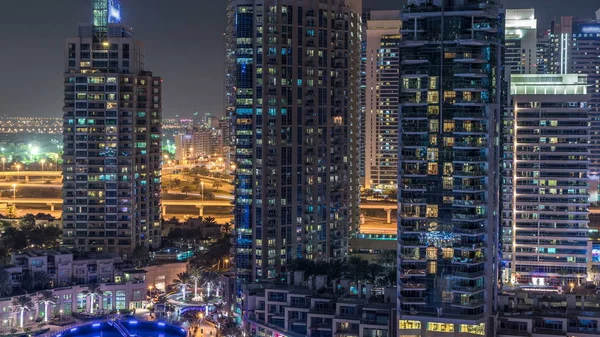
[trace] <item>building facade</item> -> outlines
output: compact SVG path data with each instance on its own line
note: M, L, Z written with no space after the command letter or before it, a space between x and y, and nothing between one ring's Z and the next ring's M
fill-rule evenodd
M365 179L364 188L390 188L396 186L398 169L398 150L397 146L398 136L399 77L400 61L398 46L401 38L400 33L401 23L399 10L392 10L388 11L371 11L370 18L366 23L366 60L365 129Z
M400 43L401 77L399 168L398 187L398 299L399 335L437 336L440 332L448 336L468 334L493 335L497 300L499 216L499 159L500 125L503 102L502 86L504 73L502 52L504 20L501 7L493 1L440 1L411 0L402 13L402 39Z
M320 260L343 259L347 257L349 238L358 225L359 171L358 139L361 30L361 1L237 0L233 2L236 12L236 71L235 146L236 168L235 186L236 264L239 282L245 282L275 278L283 273L290 262L298 257Z
M589 169L589 128L590 122L586 76L578 74L513 75L511 81L512 106L505 117L505 128L503 188L503 251L504 267L502 271L503 282L540 286L559 285L572 282L580 283L586 279L588 263L589 198L587 173Z
M535 17L535 11L532 7L531 9L507 9L505 24L506 29L505 46L505 67L507 74L532 74L537 72L537 63L538 59L537 50L537 21Z
M120 6L118 0L92 0L92 24L79 26L78 37L66 40L66 70L64 76L65 99L64 104L63 205L64 245L84 251L128 253L138 245L154 248L160 247L161 159L161 79L144 70L144 57L141 43L134 39L130 29L120 24Z
M332 293L318 292L316 287L297 286L285 287L267 286L263 288L255 287L244 291L247 314L244 323L244 327L250 337L264 336L269 337L285 336L294 337L306 336L310 337L341 336L371 337L375 336L388 337L396 337L396 326L395 322L396 310L394 302L374 301L364 298L337 296ZM316 276L322 280L325 276ZM394 292L390 287L389 292Z
M555 74L586 74L589 86L588 92L591 96L589 103L591 120L590 143L590 176L598 176L600 172L600 21L579 19L569 16L564 16L552 23L550 37L554 51L551 56L551 72Z

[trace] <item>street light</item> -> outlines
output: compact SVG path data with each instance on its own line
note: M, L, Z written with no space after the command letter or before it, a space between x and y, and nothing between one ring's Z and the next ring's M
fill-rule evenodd
M6 159L5 157L2 157L2 165L3 169L2 167L3 172L5 171L5 167Z
M16 190L17 184L12 184L13 190L13 205L16 210Z
M40 161L41 165L41 170L44 171L44 165L46 161L45 159L41 159Z
M63 309L61 309L59 310L60 316L60 321L62 324L63 318Z
M17 181L21 180L20 179L20 170L21 166L20 164L16 164L17 172L18 170Z
M205 182L201 181L201 199L203 203L204 200L204 183Z

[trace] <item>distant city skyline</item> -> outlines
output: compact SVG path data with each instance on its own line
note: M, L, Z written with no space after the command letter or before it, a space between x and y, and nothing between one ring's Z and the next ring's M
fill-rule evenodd
M172 2L157 0L123 0L124 23L134 28L137 37L144 42L148 56L145 63L164 78L164 117L189 116L195 111L212 113L220 117L223 113L224 91L224 52L223 33L226 22L225 11L226 1L185 1L177 2L178 7L173 7ZM56 0L48 3L36 0L7 1L0 13L0 49L0 72L5 76L0 86L3 98L0 102L0 116L62 117L63 94L62 79L64 52L64 37L76 35L76 24L88 22L89 10L89 1L67 0ZM600 5L590 0L505 0L506 8L522 8L535 7L540 30L548 29L553 16L566 15L592 18ZM369 0L368 9L400 9L402 1L393 0Z

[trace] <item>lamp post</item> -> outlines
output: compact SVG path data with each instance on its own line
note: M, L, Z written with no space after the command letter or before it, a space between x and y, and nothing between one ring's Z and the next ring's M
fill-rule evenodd
M12 184L13 190L13 206L16 212L16 190L17 184Z
M45 159L41 159L40 164L41 162L41 170L43 173L44 169L44 165L46 161ZM42 180L44 180L44 177L42 173Z
M205 182L201 181L201 198L203 204L204 201L204 183Z
M16 167L18 172L17 179L17 183L20 179L20 170L21 166L20 164L16 164Z
M63 311L64 313L63 309L61 309L59 310L60 316L60 321L62 324L63 318Z
M5 167L6 159L5 157L2 157L2 168L3 172L5 171Z

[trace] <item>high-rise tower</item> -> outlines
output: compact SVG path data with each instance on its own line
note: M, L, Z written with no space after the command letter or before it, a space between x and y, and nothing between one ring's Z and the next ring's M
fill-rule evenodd
M236 12L236 104L235 108L236 166L235 191L236 263L239 282L273 279L284 274L292 259L300 257L318 260L343 259L347 257L349 237L358 224L359 171L358 137L360 104L359 100L361 33L361 0L320 1L282 0L234 0L233 5Z
M371 11L370 18L366 23L365 79L365 131L364 135L365 143L365 181L364 186L368 188L377 187L395 187L397 182L398 162L398 112L400 57L398 51L401 23L399 10L390 10L386 11Z
M535 18L535 11L532 7L531 9L507 9L505 22L506 32L505 44L506 48L505 55L505 65L507 74L533 74L537 72L537 21Z
M64 122L63 189L63 231L64 245L85 251L129 253L138 245L156 249L160 244L161 212L161 79L144 70L144 58L142 44L133 38L132 31L121 24L120 4L118 0L92 0L92 23L79 26L78 37L68 39L66 46Z
M502 276L504 283L544 286L559 286L573 282L579 284L588 272L588 210L589 203L587 174L589 166L589 126L590 122L587 89L587 76L580 74L553 74L549 75L512 75L511 90L512 107L507 110L505 128L503 191L503 247L504 265Z
M399 180L398 257L399 261L398 298L399 335L437 336L442 332L458 336L465 334L493 335L498 290L499 184L499 159L500 125L503 102L502 86L504 70L502 53L504 22L502 10L495 1L475 0L410 0L402 14L402 39L400 43L401 73Z
M590 175L595 176L600 175L600 21L589 19L579 19L568 16L564 16L552 23L550 37L554 51L551 56L551 72L557 74L587 74L589 88L588 92L591 96L589 104L591 121L590 135Z

